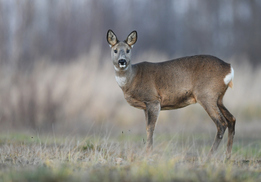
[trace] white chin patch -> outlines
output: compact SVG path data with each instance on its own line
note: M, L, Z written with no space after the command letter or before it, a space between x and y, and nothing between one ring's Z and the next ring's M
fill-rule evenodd
M119 64L119 67L122 68L126 68L126 65L123 65Z
M119 65L119 67L118 67L114 65L114 69L117 71L122 71L126 69L127 69L127 65Z

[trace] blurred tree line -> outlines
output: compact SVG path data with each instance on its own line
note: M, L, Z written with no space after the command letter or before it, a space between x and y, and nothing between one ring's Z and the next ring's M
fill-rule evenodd
M66 62L71 61L80 55L85 54L90 50L92 46L100 46L102 55L109 52L105 38L108 29L113 29L121 41L134 29L138 31L138 42L136 46L135 54L143 52L147 50L155 50L165 53L171 57L183 56L195 54L212 54L223 59L235 56L245 56L253 63L258 63L260 60L259 56L261 44L261 0L255 0L248 1L242 0L233 0L229 1L223 0L218 1L200 0L134 0L130 1L116 0L4 0L0 0L0 63L6 64L21 68L30 66L36 61L42 58L47 58L57 62Z

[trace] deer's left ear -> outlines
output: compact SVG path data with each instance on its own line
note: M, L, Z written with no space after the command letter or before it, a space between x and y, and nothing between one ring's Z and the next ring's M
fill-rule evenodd
M135 44L137 40L137 31L132 31L128 36L126 40L125 41L129 46L133 47L134 43Z
M107 35L107 42L109 43L110 47L114 46L115 45L119 42L116 35L112 30L108 30Z

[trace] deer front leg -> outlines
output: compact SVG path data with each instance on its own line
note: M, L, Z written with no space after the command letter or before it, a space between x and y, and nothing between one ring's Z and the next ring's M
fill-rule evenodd
M146 123L147 138L147 142L146 149L147 153L150 153L152 151L153 147L153 134L155 127L156 122L158 118L161 107L160 108L160 104L157 100L157 102L146 103L146 109L143 111L145 111Z

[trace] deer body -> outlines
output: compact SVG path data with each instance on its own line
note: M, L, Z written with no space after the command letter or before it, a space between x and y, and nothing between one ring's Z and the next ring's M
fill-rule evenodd
M137 38L137 32L133 31L124 42L119 42L115 34L110 29L107 34L107 40L112 48L111 54L115 70L116 80L118 84L121 88L128 103L132 106L144 110L147 124L147 150L151 151L153 142L153 134L155 126L160 110L168 110L181 108L191 104L198 103L204 108L217 126L217 134L209 154L210 155L216 150L220 142L227 127L229 128L227 151L227 158L230 158L233 141L235 123L235 119L225 107L222 100L228 86L232 87L232 81L234 74L233 68L227 63L215 57L207 55L200 55L181 58L164 62L156 63L144 62L132 65L130 62L131 49Z

